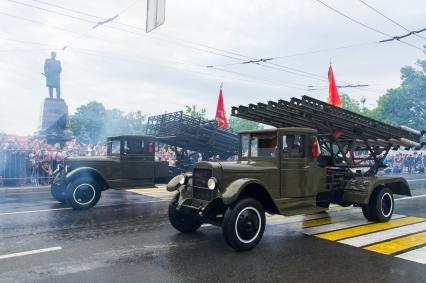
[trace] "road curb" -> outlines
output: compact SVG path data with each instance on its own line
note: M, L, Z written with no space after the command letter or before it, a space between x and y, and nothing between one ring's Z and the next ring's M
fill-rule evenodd
M50 190L50 186L45 186L33 187L27 186L25 187L2 187L0 188L0 192L5 193L26 192L37 192L46 191Z

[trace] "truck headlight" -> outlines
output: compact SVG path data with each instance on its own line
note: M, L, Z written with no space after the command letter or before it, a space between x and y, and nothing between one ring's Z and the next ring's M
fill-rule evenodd
M217 179L213 177L212 177L208 180L207 185L207 186L210 190L214 190L216 188L217 184Z
M180 185L184 185L186 183L187 177L183 174L182 174L178 176L178 181Z

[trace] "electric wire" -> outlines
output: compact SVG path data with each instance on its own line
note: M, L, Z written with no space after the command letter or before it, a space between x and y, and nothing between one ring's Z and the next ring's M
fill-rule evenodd
M256 64L264 67L274 69L289 73L295 75L306 77L311 79L315 79L325 81L322 76L286 66L269 62L264 62L265 64ZM42 10L50 13L54 13L63 16L70 17L74 19L82 21L92 23L96 23L86 19L63 13L58 13L58 12L32 5L13 0L7 0L14 3L19 4L33 8ZM205 46L206 48L210 48L221 51L226 52L230 54L235 54L240 57L246 58L252 60L258 60L258 59L238 53L216 48L208 47L210 46L194 43L200 46ZM201 48L194 48L193 46L190 48L205 52L241 61L241 58L230 56L209 50L199 49ZM64 9L82 14L84 13L79 11L65 8L57 5L51 4L45 1L33 0L37 2L52 6L60 7ZM128 30L118 29L123 31L128 32L141 36L142 35L138 33L134 33ZM99 19L103 18L86 13L84 14ZM335 49L349 48L353 46L348 46L346 47L340 47ZM265 65L270 64L274 66L280 68L275 68ZM108 27L117 29L116 27L106 26ZM119 22L113 22L117 24ZM237 64L242 64L240 63L234 63ZM318 52L317 50L313 52ZM295 56L300 54L296 54Z
M192 44L215 50L216 51L202 49L186 44L186 41L175 38L173 39L178 40L185 46L202 52L208 52L208 53L240 61L244 61L242 59L234 56L237 56L251 60L259 60L259 59L235 52L208 46L208 45L201 44L190 41L188 41ZM280 68L280 71L288 73L294 75L308 78L312 79L313 78L317 80L320 78L323 78L319 80L324 80L324 76L319 75L310 73L305 71L290 67L279 64L269 62L265 62L266 64L258 64L260 66L271 69L273 68L265 66L267 64L272 65ZM32 0L34 1L55 7L59 7L62 9L71 11L77 13L78 11L74 9L69 9L62 6L54 5L49 3L45 1L37 0ZM98 19L103 19L91 14L83 13L85 14ZM51 10L45 9L41 10L52 13L56 12ZM19 4L23 2L21 2L14 0L7 0ZM218 52L225 52L229 54L236 55L232 56L220 53ZM30 5L32 8L36 8L38 6ZM66 16L67 14L61 13L62 16ZM170 41L170 39L162 39L166 40ZM132 28L141 29L136 27ZM126 30L122 31L131 32ZM142 35L137 33L133 34Z
M387 19L391 22L408 32L412 32L412 30L410 30L396 21L385 15L381 12L375 8L373 7L369 4L362 0L357 0L378 14ZM417 34L417 32L416 32L414 33L412 33L416 36L423 39L426 39L426 37L421 36Z
M389 34L372 27L365 24L345 14L333 7L320 0L315 0L319 3L333 11L340 15L357 24L363 26L363 27L380 34L387 37L392 38L393 38L393 36ZM424 49L422 48L407 42L406 41L398 40L398 42L400 42L406 45L419 50L424 51Z

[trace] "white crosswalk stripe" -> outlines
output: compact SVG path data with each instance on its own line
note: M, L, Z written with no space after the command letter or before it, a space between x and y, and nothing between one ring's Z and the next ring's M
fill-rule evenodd
M360 215L354 216L351 220L324 225L308 228L303 229L303 233L310 235L311 235L328 232L357 226L364 225L370 223L361 215L363 214L358 214ZM393 215L392 219L397 219L403 217L402 215Z
M370 226L367 224L375 224L367 221L359 209L354 209L343 211L331 211L329 214L325 213L287 217L278 217L272 216L268 221L268 225L283 225L292 230L296 230L309 235L316 235L329 232L338 232L343 229L357 229ZM366 232L362 235L344 239L337 242L365 249L364 247L383 243L408 236L413 238L413 234L420 233L426 231L426 221L393 228L389 229L383 228L383 230L371 233ZM420 245L420 248L414 249L396 256L399 258L414 261L419 263L426 264L426 247ZM406 219L411 218L404 215L400 215L394 214L392 219ZM301 228L305 225L309 226L306 228ZM310 224L314 227L309 227Z
M142 188L138 189L129 189L125 191L136 193L150 197L156 198L162 200L171 200L172 198L175 194L175 192L170 192L166 190L164 189L166 188L155 188L149 189Z
M341 243L347 244L353 246L359 247L364 246L383 241L399 237L418 232L425 231L426 229L426 222L420 222L422 223L413 224L396 228L391 229L373 233L346 239L339 241Z
M401 254L396 256L396 257L412 261L424 264L426 264L426 247L422 247L422 248L417 249Z

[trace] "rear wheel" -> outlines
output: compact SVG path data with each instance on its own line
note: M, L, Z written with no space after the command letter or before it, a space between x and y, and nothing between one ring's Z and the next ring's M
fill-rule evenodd
M96 205L99 200L101 196L101 188L97 181L93 178L89 176L85 176L76 179L72 181L67 185L65 193L66 197L66 201L73 209L78 210L83 210L88 209Z
M222 225L223 236L230 247L237 251L249 250L255 247L260 241L263 235L265 227L265 214L264 209L260 202L252 198L244 198L236 203L233 207L228 208L225 213Z
M392 191L388 187L383 187L375 190L371 196L369 202L369 204L362 207L363 214L367 220L375 222L386 222L390 220L392 216L394 209L394 200Z
M199 218L195 213L186 213L177 210L177 206L179 198L179 194L178 192L169 204L168 212L169 220L172 226L177 230L183 233L190 233L194 232L201 226L202 222Z
M55 200L59 201L57 202L65 203L65 191L60 187L53 184L51 186L51 194Z

